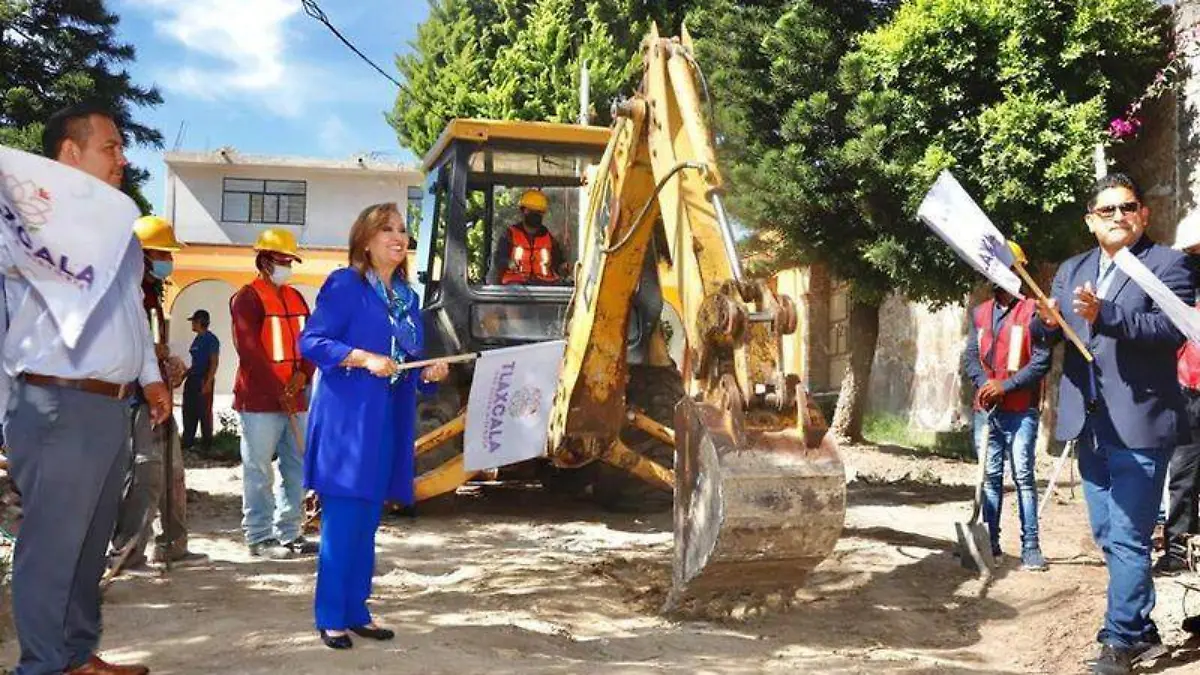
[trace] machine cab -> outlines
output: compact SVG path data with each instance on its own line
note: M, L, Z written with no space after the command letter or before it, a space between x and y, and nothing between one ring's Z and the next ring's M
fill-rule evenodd
M608 128L529 122L453 120L424 160L426 183L417 233L417 287L425 310L426 336L434 353L455 353L465 350L561 338L573 287L587 194L586 177L600 159L611 134ZM521 222L518 200L530 189L539 189L549 203L542 222L562 260L553 261L556 278L521 280L517 274L505 274L515 254L503 244L510 227Z

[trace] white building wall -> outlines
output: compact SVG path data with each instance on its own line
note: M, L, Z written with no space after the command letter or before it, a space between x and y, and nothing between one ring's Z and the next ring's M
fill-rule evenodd
M307 167L255 166L177 163L168 163L165 215L175 223L177 234L184 242L226 244L252 244L262 229L268 227L287 227L295 233L302 246L346 247L349 230L358 213L368 205L383 202L396 202L404 211L407 203L408 187L422 185L422 176L414 170L387 173L375 171L348 169L324 170ZM221 221L224 178L306 181L308 189L304 227L227 222Z

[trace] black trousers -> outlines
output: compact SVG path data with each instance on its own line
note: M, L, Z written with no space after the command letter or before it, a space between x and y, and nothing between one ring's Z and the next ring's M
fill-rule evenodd
M184 385L182 401L182 416L183 420L182 441L182 448L194 447L198 425L200 429L202 447L207 449L212 447L213 427L212 397L211 393L207 395L202 391L202 383L189 380Z
M1197 428L1197 422L1200 417L1200 394L1188 393L1188 416L1192 426L1193 442L1177 447L1172 456L1168 478L1169 502L1165 531L1168 553L1183 558L1186 554L1186 535L1200 533L1200 452L1200 432Z

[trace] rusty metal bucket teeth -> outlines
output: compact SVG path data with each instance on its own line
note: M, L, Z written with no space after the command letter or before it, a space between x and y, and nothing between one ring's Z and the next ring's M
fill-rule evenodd
M673 581L663 611L678 611L688 602L723 599L750 594L783 592L788 600L809 574L832 551L840 535L845 517L846 482L843 467L830 434L810 434L814 447L807 446L795 423L776 429L742 429L741 419L714 405L683 398L676 409L676 440Z

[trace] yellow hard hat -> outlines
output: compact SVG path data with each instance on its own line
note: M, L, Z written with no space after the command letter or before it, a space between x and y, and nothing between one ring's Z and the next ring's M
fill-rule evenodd
M294 234L289 230L281 228L270 228L261 232L254 246L254 251L280 253L300 260L298 253L298 245Z
M536 212L545 214L548 209L548 200L545 194L541 190L535 189L530 189L523 193L518 203L518 206Z
M1014 258L1015 262L1023 265L1028 263L1028 261L1021 247L1015 242L1009 239L1008 246Z
M144 216L135 221L134 228L135 233L141 243L143 249L172 252L178 251L184 246L175 237L172 223L164 218L156 216Z

